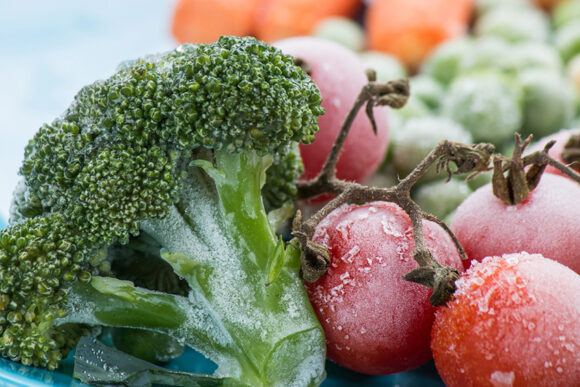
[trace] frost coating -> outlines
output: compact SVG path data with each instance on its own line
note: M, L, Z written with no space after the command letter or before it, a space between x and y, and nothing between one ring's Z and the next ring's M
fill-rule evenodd
M513 386L513 385L515 378L515 374L512 372L510 372L494 371L490 376L490 381L494 387L508 387Z
M447 386L472 386L490 383L494 385L531 385L538 386L561 385L574 385L580 378L580 358L574 350L580 346L580 332L577 327L580 314L580 303L577 297L580 291L580 277L565 266L539 255L522 252L498 257L487 257L481 262L475 262L456 283L457 289L452 300L446 307L438 308L432 334L432 349L437 367ZM464 368L465 374L456 373L458 367Z

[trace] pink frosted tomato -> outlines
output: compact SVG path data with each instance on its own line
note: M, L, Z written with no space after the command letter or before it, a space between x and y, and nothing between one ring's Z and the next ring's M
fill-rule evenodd
M580 222L580 185L570 179L549 173L543 175L539 184L522 203L514 205L506 205L493 195L490 183L482 187L470 195L457 209L452 219L450 227L464 248L470 260L481 260L485 257L525 251L529 253L537 253L561 263L580 274L580 240L578 233ZM466 267L470 263L465 261Z
M334 42L313 37L297 37L283 40L273 44L284 52L307 62L311 68L311 77L321 92L322 102L325 112L320 118L319 125L320 130L316 135L316 140L310 145L301 145L300 150L305 169L303 179L309 179L316 176L324 163L345 118L362 88L367 82L364 64L352 51ZM375 172L385 156L388 143L387 107L375 107L374 110L377 127L377 135L374 134L370 122L362 108L355 119L350 132L343 147L336 168L338 178L350 181L363 182Z
M487 257L480 263L476 261L456 283L457 289L451 301L444 307L438 309L433 327L431 345L436 367L447 387L494 386L533 387L552 386L579 386L580 379L580 276L565 266L539 255L518 253L497 257Z
M403 280L402 276L418 266L413 257L414 241L410 219L406 213L394 203L373 202L362 205L344 205L331 213L318 225L313 240L329 248L332 259L328 272L317 282L306 285L311 302L325 331L328 357L340 365L355 371L368 374L386 374L400 372L418 366L432 358L429 346L431 325L434 317L434 309L428 301L432 291L421 285ZM440 263L461 268L460 257L449 236L437 225L428 221L423 222L426 245Z

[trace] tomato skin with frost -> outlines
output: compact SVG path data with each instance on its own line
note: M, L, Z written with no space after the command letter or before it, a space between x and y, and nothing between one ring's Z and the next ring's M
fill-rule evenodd
M325 113L319 117L319 132L315 134L315 141L309 145L299 144L305 170L302 179L313 179L320 171L347 115L362 88L368 82L365 73L366 67L353 51L336 43L324 39L312 37L295 37L279 41L273 44L285 53L304 60L310 65L312 79L320 90ZM373 108L378 134L373 133L371 124L363 108L358 112L341 152L336 168L337 177L344 180L362 183L373 175L384 158L389 140L389 133L387 116L388 108L384 106Z
M561 264L537 254L518 253L486 258L481 262L475 262L456 283L458 288L448 306L438 308L433 328L431 345L436 367L447 387L492 386L579 386L580 380L580 276Z
M544 174L539 184L522 203L515 205L506 205L493 195L490 184L482 187L470 195L457 209L452 219L450 227L464 248L469 259L481 261L485 256L500 256L504 254L520 252L537 253L561 263L580 274L580 240L577 236L580 219L580 185L570 179L553 174ZM465 266L469 266L469 261L464 261Z
M435 310L428 301L431 290L421 285L402 280L402 276L418 266L413 257L414 242L410 220L406 213L394 203L373 202L362 205L343 205L331 213L317 226L313 240L327 247L332 255L331 265L326 275L316 282L306 285L311 302L325 331L328 357L343 367L366 374L389 374L411 369L431 359L429 346L430 332ZM435 223L424 220L423 224L426 244L436 259L444 265L451 265L458 268L462 267L457 250L448 235Z

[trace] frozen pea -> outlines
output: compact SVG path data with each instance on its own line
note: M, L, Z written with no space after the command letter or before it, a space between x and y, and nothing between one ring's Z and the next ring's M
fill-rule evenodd
M568 129L573 128L580 128L580 116L575 116L572 120L570 125ZM577 109L579 108L577 105Z
M387 188L396 185L398 182L396 171L392 163L388 159L379 169L369 180L365 182L366 185L374 187L383 187Z
M418 98L417 96L411 95L403 108L399 109L393 109L389 111L389 129L392 140L390 145L392 146L397 136L403 131L407 121L411 119L429 116L433 114L423 101Z
M407 78L407 72L404 66L400 60L394 56L384 53L373 51L367 51L359 54L359 56L367 68L376 70L377 80L381 82L387 82L396 79Z
M512 45L497 36L484 36L474 39L470 49L462 55L458 67L458 73L463 74L475 71L488 70L500 71L509 74L515 73L518 65L514 56Z
M411 94L405 106L399 109L389 111L390 116L391 114L397 115L401 119L403 123L412 118L423 117L431 114L429 107L425 103L425 102L411 92Z
M410 91L412 96L416 97L424 103L429 109L436 110L440 107L441 102L445 94L445 90L443 86L433 78L426 74L420 74L410 78Z
M509 42L534 41L547 41L550 36L550 24L548 16L540 10L531 7L507 6L498 6L486 13L476 20L474 27L475 34L479 36L486 36L490 35L497 36Z
M440 141L445 139L469 144L473 142L472 137L461 125L448 118L440 116L425 116L427 117L413 118L409 119L405 124L402 129L393 140L392 157L392 162L396 170L399 177L403 178L417 166ZM444 171L437 175L435 166L432 166L423 177L421 181L424 182L446 177Z
M395 138L402 129L406 120L400 113L398 109L389 111L388 120L389 130L389 134L391 139ZM392 147L393 140L389 142L389 147ZM387 151L387 156L389 155L389 151Z
M489 142L498 144L511 138L514 132L520 129L522 122L522 90L520 85L511 78L500 73L488 71L489 72L478 72L464 75L456 79L451 85L443 103L442 114L463 125L472 135L476 142Z
M364 32L361 26L353 20L345 17L329 17L322 20L317 24L312 33L313 36L333 41L346 47L354 51L362 51L365 45L365 39Z
M498 7L507 5L531 7L530 0L476 0L475 5L476 10L476 14L480 16Z
M580 2L576 0L566 0L558 3L554 8L551 15L552 19L552 23L555 29L558 29L562 27L572 21L580 19Z
M422 68L421 72L430 76L444 85L448 84L456 77L460 70L460 66L463 56L466 56L473 44L473 39L468 37L462 37L453 39L447 41L438 46L434 50L426 60Z
M535 138L544 137L568 126L574 115L576 98L573 85L566 80L561 74L541 69L529 69L520 73L519 78L523 88L524 101L522 134L533 134Z
M572 83L575 87L577 93L580 92L580 53L570 60L566 67L566 73L567 77Z
M554 46L544 42L534 42L530 41L512 45L512 51L514 60L519 70L530 68L540 68L557 72L563 71L563 63L558 51L556 50Z
M513 137L506 141L496 146L495 153L507 157L511 157L513 154L515 143L515 136L513 136Z
M555 31L553 39L553 44L559 52L562 58L566 63L579 53L580 55L580 19L576 19L563 26L563 27Z
M465 181L457 178L453 178L446 182L443 180L439 180L420 185L412 195L417 204L425 211L441 219L443 219L457 208L461 203L472 191Z
M452 220L454 215L456 211L455 210L453 211L447 215L442 219L444 223L448 225L448 226L451 225Z

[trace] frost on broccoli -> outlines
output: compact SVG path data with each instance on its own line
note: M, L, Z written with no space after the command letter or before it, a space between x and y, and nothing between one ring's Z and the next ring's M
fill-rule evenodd
M270 226L263 202L272 210L293 196L293 183L302 171L295 143L313 141L318 116L323 113L319 91L288 55L252 38L223 37L210 45L184 45L171 52L128 62L114 76L83 88L63 115L51 123L43 125L27 146L21 172L24 180L15 192L10 227L2 233L0 251L0 354L23 363L52 369L91 325L147 329L169 335L195 347L218 364L217 376L231 377L246 385L285 385L316 384L323 378L324 338L298 277L299 251L276 236ZM161 270L142 270L148 264L166 266Z

